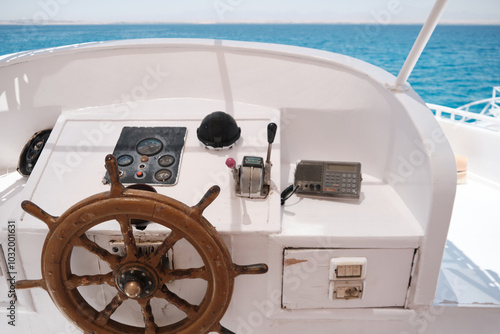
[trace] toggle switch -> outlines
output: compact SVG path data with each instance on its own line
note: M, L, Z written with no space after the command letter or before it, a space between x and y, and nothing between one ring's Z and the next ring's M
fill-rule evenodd
M330 261L330 265L329 280L355 279L364 279L366 274L367 259L363 257L340 257L338 258L332 258Z

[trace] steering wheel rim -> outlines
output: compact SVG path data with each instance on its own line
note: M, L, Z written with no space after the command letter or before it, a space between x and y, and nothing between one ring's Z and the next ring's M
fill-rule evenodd
M42 279L33 281L17 281L17 288L42 287L48 292L52 300L68 319L87 333L119 334L124 333L173 333L178 334L215 332L222 333L231 333L219 324L230 303L234 285L234 278L241 274L261 274L267 272L267 264L239 266L232 262L230 254L222 239L215 229L202 215L203 211L219 194L220 188L214 185L196 206L190 207L171 198L152 192L124 188L120 183L116 158L109 154L106 158L106 165L111 181L111 190L85 199L74 205L59 217L53 217L31 202L25 201L22 205L24 210L45 222L49 228L42 254ZM154 253L146 255L138 253L131 223L132 218L152 221L170 229L170 233ZM160 269L161 259L174 244L181 239L187 240L199 254L204 264L201 268L170 270ZM112 254L89 239L86 232L93 227L108 220L117 220L124 242L126 253L124 257ZM107 262L112 271L106 274L77 276L71 272L71 254L74 247L82 247ZM176 279L201 278L207 281L205 296L199 305L191 304L168 289L166 283ZM80 294L78 286L106 284L117 288L117 294L102 311L95 310ZM159 327L155 323L150 302L152 298L163 298L186 314L186 318L173 324ZM113 313L127 299L135 299L142 308L145 327L132 326L110 319Z

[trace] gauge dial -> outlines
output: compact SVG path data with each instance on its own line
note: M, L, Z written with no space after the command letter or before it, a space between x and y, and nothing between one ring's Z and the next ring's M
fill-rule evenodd
M149 156L155 155L161 151L163 147L163 145L161 141L155 138L148 138L140 141L137 145L136 149L139 154Z
M128 155L122 155L118 157L117 160L118 165L123 167L125 166L129 166L133 161L134 160L132 156Z
M155 174L155 178L157 181L164 182L171 178L172 174L172 172L166 169L164 169L157 171Z
M171 155L162 155L158 160L158 164L163 167L168 167L172 165L175 161L175 158Z

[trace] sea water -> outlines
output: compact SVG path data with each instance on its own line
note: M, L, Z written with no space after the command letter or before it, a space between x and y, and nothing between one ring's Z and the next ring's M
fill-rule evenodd
M147 25L32 25L19 26L9 25L0 26L0 55L21 51L45 48L85 42L145 38L204 38L262 42L284 44L319 49L348 55L376 65L396 76L421 28L416 25L346 25L324 24L151 24ZM490 97L493 86L500 86L500 26L462 26L442 25L438 26L409 79L410 84L426 102L455 107L477 100Z

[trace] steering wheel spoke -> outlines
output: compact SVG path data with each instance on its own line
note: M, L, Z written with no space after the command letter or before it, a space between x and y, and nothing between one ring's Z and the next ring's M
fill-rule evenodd
M170 233L164 240L162 243L148 259L149 264L154 268L158 267L162 259L167 253L177 242L183 238L183 237L177 230L173 229Z
M267 273L269 267L265 264L258 264L246 265L242 266L234 264L233 267L233 273L235 277L241 275L255 275Z
M111 286L115 286L114 280L112 271L106 274L94 275L83 275L85 276L72 275L65 283L67 289L71 290L76 288L80 286L84 286L97 285L107 284Z
M84 232L79 238L75 238L73 242L75 246L83 247L90 252L98 256L102 260L108 263L111 269L115 268L120 262L121 258L118 256L112 254L103 248L93 241L90 240Z
M165 281L168 282L175 280L188 279L200 279L207 280L211 279L209 273L204 266L199 268L180 269L172 270L165 270L164 273Z
M158 327L157 326L152 312L152 308L150 303L150 299L149 299L145 301L138 301L141 306L145 324L145 334L155 334Z
M114 218L119 222L121 231L123 238L126 253L125 257L125 261L130 261L137 260L138 256L138 251L134 235L133 234L133 230L130 218L126 215L119 215Z
M118 293L108 305L97 315L96 319L96 323L102 326L106 325L109 321L110 318L113 314L123 302L124 298Z
M191 304L171 291L164 284L162 288L156 293L156 297L166 299L170 303L175 306L182 311L187 315L188 319L195 319L198 314L199 306Z

